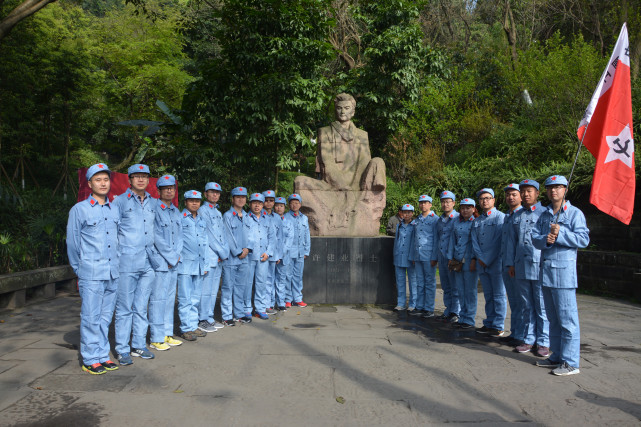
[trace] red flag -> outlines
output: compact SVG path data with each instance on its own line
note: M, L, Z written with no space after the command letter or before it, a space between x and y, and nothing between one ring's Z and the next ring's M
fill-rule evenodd
M608 64L593 95L579 126L577 134L585 146L596 159L596 164L591 191L590 202L600 210L626 224L630 223L633 212L635 191L635 171L631 91L629 45L627 28L624 24Z
M111 188L108 196L109 196L110 201L113 201L114 197L123 193L130 187L128 174L119 173L111 171ZM86 177L87 168L78 169L79 188L78 197L79 202L88 198L91 194ZM150 177L149 183L146 190L153 198L159 198L159 194L156 185L158 178ZM178 190L172 202L178 208Z

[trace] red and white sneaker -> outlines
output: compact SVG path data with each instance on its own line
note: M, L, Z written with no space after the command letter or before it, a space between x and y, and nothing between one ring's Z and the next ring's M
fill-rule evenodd
M301 301L300 302L296 302L292 303L292 305L297 306L302 308L307 307L307 304L305 302Z
M286 308L291 308L292 304L290 302L286 302L285 305Z

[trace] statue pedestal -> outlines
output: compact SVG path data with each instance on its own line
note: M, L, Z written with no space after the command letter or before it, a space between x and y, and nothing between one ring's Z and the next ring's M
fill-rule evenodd
M303 284L304 301L308 303L344 304L396 304L397 298L393 260L393 252L394 238L385 236L378 237L312 237L310 256L305 260Z
M308 216L311 236L378 236L379 232L380 222L386 202L386 195L385 190L379 191L364 191L310 190L301 188L294 190L302 196L303 204L300 211Z

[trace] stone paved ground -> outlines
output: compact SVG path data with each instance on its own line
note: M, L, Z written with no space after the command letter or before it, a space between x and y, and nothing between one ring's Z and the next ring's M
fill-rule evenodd
M380 307L322 306L294 309L262 321L223 329L205 338L156 355L155 361L134 359L135 364L101 376L92 376L80 371L78 356L80 299L74 295L63 296L0 315L0 382L0 425L96 425L195 426L372 425L479 424L492 425L515 422L541 425L636 425L641 424L641 306L622 301L588 296L579 296L582 336L582 374L570 377L556 377L534 366L535 355L513 353L509 348L470 332L457 332L445 324L399 315ZM479 314L484 298L479 294Z

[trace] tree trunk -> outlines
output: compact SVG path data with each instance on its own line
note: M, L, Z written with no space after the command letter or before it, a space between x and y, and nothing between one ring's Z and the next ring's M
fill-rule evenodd
M34 14L49 4L57 0L25 0L17 6L6 16L0 20L0 43L3 38L7 36L14 26L24 19Z
M507 37L508 43L511 49L512 63L512 67L513 71L516 71L516 66L518 59L516 44L517 39L516 34L516 26L514 20L513 14L510 5L510 0L505 0L505 9L503 27Z

